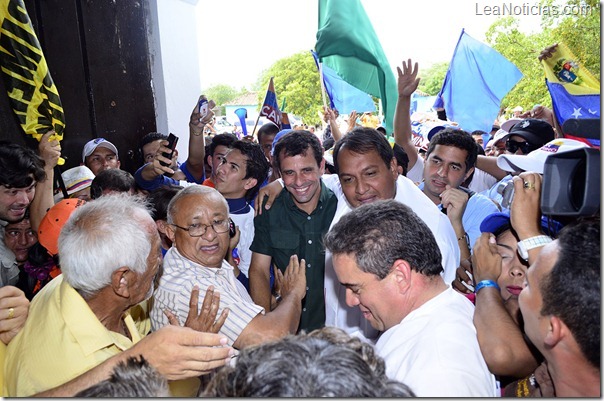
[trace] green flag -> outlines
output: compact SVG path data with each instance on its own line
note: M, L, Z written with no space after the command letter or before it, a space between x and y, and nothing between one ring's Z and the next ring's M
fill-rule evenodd
M384 112L384 124L388 133L393 132L393 121L398 94L397 85L394 74L370 21L362 5L360 0L319 0L319 25L315 50L321 61L335 71L340 77L353 86L364 92L381 99Z

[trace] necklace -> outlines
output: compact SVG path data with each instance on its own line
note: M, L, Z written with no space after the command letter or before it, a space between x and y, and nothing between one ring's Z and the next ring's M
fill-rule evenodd
M246 209L249 205L249 202L246 202L244 206L241 208L235 211L230 211L229 214L236 214L236 213Z

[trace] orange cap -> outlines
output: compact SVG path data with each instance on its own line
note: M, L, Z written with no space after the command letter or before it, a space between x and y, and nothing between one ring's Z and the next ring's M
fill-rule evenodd
M58 240L60 232L62 228L74 210L78 207L86 203L84 200L78 199L63 199L50 208L40 223L38 231L38 237L39 243L45 247L51 255L58 255Z

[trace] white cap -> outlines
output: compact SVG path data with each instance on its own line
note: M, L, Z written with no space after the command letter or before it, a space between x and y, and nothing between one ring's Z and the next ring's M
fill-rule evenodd
M61 175L68 195L72 195L74 193L84 189L90 187L93 180L94 180L95 176L89 168L85 166L77 166L64 171ZM54 196L55 203L63 199L63 195L64 194L60 193Z
M544 167L546 158L553 154L566 152L585 147L589 147L586 143L571 139L565 138L558 138L547 143L540 148L531 152L527 155L514 155L502 154L497 157L497 163L498 167L506 171L513 172L531 171L543 174Z
M82 156L82 162L85 163L85 158L89 156L94 152L97 147L104 147L110 150L115 154L117 159L119 160L118 150L115 145L103 138L97 138L87 142L83 149Z
M510 118L510 119L502 123L500 128L505 131L508 132L509 132L514 125L519 122L523 120L524 119L518 118Z
M502 129L498 129L493 137L493 145L497 144L500 141L507 138L510 134L506 131Z

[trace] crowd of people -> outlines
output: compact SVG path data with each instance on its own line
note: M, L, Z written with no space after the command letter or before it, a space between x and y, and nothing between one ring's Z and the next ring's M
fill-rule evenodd
M3 396L151 397L155 396L250 397L472 397L524 396L600 397L600 214L576 217L543 215L540 206L545 158L589 145L564 137L550 110L541 106L506 122L496 121L490 135L444 126L431 132L423 152L416 146L409 111L411 96L419 84L417 63L407 60L398 69L398 96L392 140L371 114L363 113L360 126L353 115L346 130L337 125L338 110L324 109L325 134L264 124L253 137L238 139L234 134L206 134L214 113L201 116L196 105L189 118L188 159L180 162L162 133L151 132L139 140L140 168L133 174L120 169L119 149L103 137L89 141L82 150L82 164L62 172L63 189L52 188L61 145L44 134L37 150L0 141L0 358L3 368L0 381ZM504 198L502 187L513 188L514 198Z

